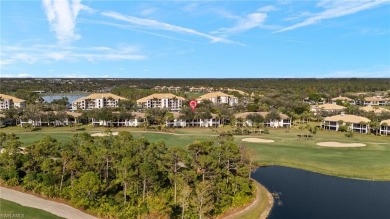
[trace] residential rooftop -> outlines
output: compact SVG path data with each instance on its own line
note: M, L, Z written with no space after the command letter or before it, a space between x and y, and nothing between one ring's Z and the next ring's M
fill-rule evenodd
M326 121L331 121L336 122L342 120L343 122L356 123L364 122L367 123L371 121L370 119L364 117L353 115L346 114L344 115L338 115L327 117L323 120Z
M185 100L185 98L175 95L171 93L157 93L150 95L137 100L137 104L138 103L146 102L151 99L172 99L177 98L175 99Z
M15 103L16 102L20 102L18 103L23 102L25 102L25 100L12 96L4 94L0 94L0 98L5 99L3 100L10 99Z

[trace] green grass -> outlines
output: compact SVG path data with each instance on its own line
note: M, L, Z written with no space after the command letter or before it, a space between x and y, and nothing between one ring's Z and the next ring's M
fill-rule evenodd
M238 144L243 144L252 150L255 161L262 165L279 165L293 167L322 173L330 175L352 178L358 178L372 180L390 180L390 136L381 136L367 135L355 133L353 138L344 137L344 133L329 131L319 131L312 140L304 140L297 137L298 134L306 134L295 128L289 130L283 129L270 129L270 134L257 135L256 137L275 140L275 143L254 143L242 142L241 139L249 136L236 136L235 139ZM129 131L136 137L145 137L151 142L162 140L169 146L184 146L189 144L196 140L210 140L215 139L216 132L209 128L190 128L176 129L171 133L160 133L146 132L141 128L113 128L112 131ZM43 128L39 131L27 132L22 128L18 127L7 127L0 130L7 133L11 132L16 133L25 146L27 146L35 141L40 139L43 135L50 135L58 140L62 143L67 143L72 136L76 133L81 133L82 131L73 132L71 128L67 127L53 128ZM354 142L360 142L365 143L368 147L356 148L329 148L316 146L316 143L325 141ZM85 127L87 133L103 132L107 128L97 128ZM218 130L229 130L231 127L225 127Z
M251 150L255 160L260 165L279 165L293 167L317 172L330 175L352 178L356 178L372 180L390 180L390 136L381 136L367 135L355 133L352 138L348 138L342 133L331 131L319 131L312 140L299 139L297 135L302 134L306 134L295 128L287 130L285 129L270 129L270 134L265 134L253 136L235 136L235 141L239 144L245 145ZM184 146L189 144L196 140L210 140L215 139L216 132L209 128L190 128L176 129L171 133L162 133L146 132L141 128L113 128L112 131L129 131L136 137L145 137L151 142L163 140L169 146ZM16 133L25 146L27 146L35 141L40 139L43 135L50 135L58 140L62 143L67 143L72 136L76 133L80 133L83 131L73 132L70 127L52 128L43 128L39 131L27 132L22 128L16 127L1 128L0 131L9 133L11 132ZM359 148L330 148L317 146L316 143L326 141L336 141L346 143L364 143L368 146ZM266 192L263 191L258 208L246 212L238 218L258 218L260 213L267 207ZM256 143L242 142L241 138L254 137L276 140L274 143ZM91 133L102 132L107 128L98 128L84 127L86 132ZM218 131L226 131L231 129L230 127L218 128Z
M0 218L15 218L36 219L59 219L63 218L50 213L39 209L23 206L19 204L7 200L1 199L0 200Z
M330 175L352 178L359 178L373 180L390 180L390 137L356 134L352 138L348 138L342 133L327 131L321 131L315 135L314 140L300 140L296 134L301 134L299 130L292 129L287 133L282 130L271 130L271 134L259 136L260 138L271 139L275 140L275 143L242 143L254 151L258 163L268 165L280 165L294 167L322 173ZM357 142L365 143L368 147L356 148L330 148L317 146L316 143L325 141L335 141L348 143ZM236 139L238 143L242 137Z
M266 210L270 211L272 207L272 203L269 201L268 194L269 193L267 189L266 188L255 181L254 183L256 187L257 191L256 190L258 197L256 197L260 200L255 204L245 211L239 213L231 217L228 218L231 219L260 219L264 218L263 212L267 211Z

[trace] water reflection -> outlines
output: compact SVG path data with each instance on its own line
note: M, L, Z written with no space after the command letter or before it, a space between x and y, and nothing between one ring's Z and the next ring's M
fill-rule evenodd
M379 182L349 179L329 176L302 170L277 166L259 168L253 173L252 177L266 187L275 196L275 203L270 215L269 219L284 219L288 218L297 219L322 219L337 218L344 219L348 218L359 219L363 219L390 218L390 182Z

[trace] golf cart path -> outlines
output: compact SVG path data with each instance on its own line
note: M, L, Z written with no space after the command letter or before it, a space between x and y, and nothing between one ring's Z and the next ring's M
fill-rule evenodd
M40 209L49 212L58 216L70 219L96 219L96 217L92 216L70 206L60 203L43 199L32 195L13 190L8 188L0 187L0 198L14 202L20 204L24 206Z

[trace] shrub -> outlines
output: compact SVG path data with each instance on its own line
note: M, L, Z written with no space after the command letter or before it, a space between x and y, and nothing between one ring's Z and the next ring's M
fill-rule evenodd
M339 126L339 127L338 131L343 132L347 132L348 131L348 127L343 125Z

